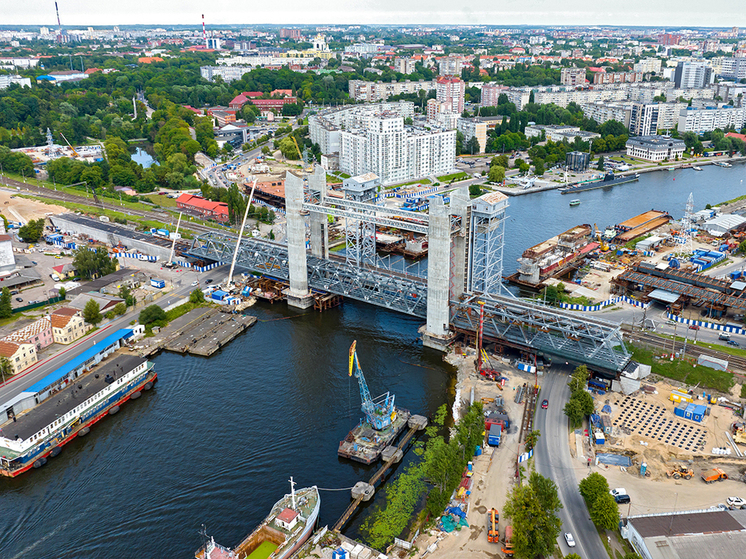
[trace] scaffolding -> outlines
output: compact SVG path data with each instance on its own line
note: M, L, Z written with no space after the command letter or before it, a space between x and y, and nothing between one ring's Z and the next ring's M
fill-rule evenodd
M507 204L507 198L503 193L493 192L482 196L472 202L469 247L469 260L467 285L469 292L496 295L500 294L502 290L504 234Z
M345 181L344 187L345 199L354 202L362 203L351 210L352 215L345 218L345 238L346 244L345 257L348 264L358 267L365 265L371 266L376 264L376 224L369 218L373 213L373 208L366 208L365 205L375 197L377 189L377 182Z

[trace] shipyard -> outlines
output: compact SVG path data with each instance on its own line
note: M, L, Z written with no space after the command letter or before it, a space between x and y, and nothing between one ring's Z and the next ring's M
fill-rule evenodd
M746 542L746 179L746 33L726 11L681 5L682 27L629 26L629 9L529 11L526 22L485 12L477 26L457 10L448 24L418 23L410 6L301 10L291 3L286 11L305 20L297 24L243 24L241 12L211 5L196 15L169 3L174 25L140 0L131 0L131 23L119 23L118 7L10 6L0 37L0 488L5 512L0 523L1 558L132 556L208 559L448 559L459 557L603 559L702 559L738 556Z

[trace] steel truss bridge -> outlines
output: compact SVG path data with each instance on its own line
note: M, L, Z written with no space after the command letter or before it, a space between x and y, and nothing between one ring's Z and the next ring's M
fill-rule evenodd
M480 301L485 303L484 334L486 338L527 350L544 353L579 363L586 363L595 369L615 374L626 366L631 357L623 341L619 325L605 321L586 317L539 304L504 296L470 295L450 303L451 326L464 331L476 332L479 323ZM427 281L420 277L379 268L349 265L343 258L332 256L329 260L307 255L308 282L311 289L328 292L422 318L427 317ZM238 252L236 266L284 281L289 280L288 250L284 245L254 238L243 238ZM200 235L193 240L190 254L195 257L228 263L233 257L237 240L235 235L215 231Z

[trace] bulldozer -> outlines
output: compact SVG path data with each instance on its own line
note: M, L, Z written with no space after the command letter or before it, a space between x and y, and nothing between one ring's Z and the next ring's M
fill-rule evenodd
M693 478L693 472L690 468L680 465L675 465L671 470L667 471L667 475L669 478L678 479L683 478L687 480Z

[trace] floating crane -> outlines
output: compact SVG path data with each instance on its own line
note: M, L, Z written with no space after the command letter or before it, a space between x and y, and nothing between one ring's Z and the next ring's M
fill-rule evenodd
M359 364L356 352L356 341L353 341L349 351L349 377L355 376L359 382L362 404L361 408L371 426L378 430L382 430L389 426L396 418L397 413L394 406L394 402L395 396L387 392L375 399L372 399L363 374Z

